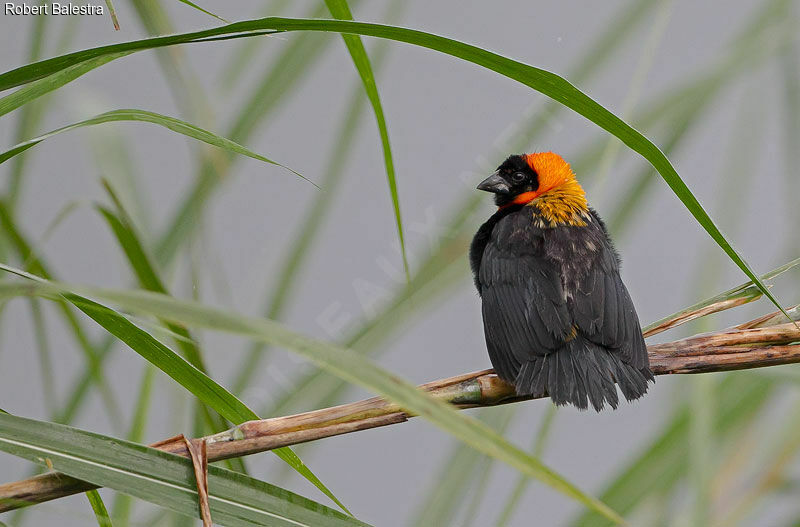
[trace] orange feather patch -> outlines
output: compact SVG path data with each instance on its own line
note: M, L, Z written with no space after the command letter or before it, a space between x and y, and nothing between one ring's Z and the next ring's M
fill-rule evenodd
M581 217L588 209L584 191L576 180L575 175L570 166L561 156L552 152L525 154L525 160L538 176L539 186L535 191L524 192L514 197L512 201L502 206L504 208L513 205L525 205L536 200L541 215L551 224L565 224L578 225L585 224Z

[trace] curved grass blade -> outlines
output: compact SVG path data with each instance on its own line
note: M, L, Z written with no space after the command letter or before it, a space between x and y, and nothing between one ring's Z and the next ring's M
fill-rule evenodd
M113 527L113 525L101 496L97 490L91 490L85 493L95 514L97 521L99 527Z
M156 271L147 252L139 240L137 234L129 224L101 206L100 210L127 256L142 286L151 291L166 294L167 291ZM344 510L350 512L289 447L272 450L276 455L299 473ZM176 341L183 351L191 367L196 368L200 374L207 377L200 351L186 328L178 324L172 324L167 320L163 320L167 328L184 338ZM227 419L236 424L240 424L245 421L260 418L223 388L219 387L224 391L224 396L231 398L239 410L240 414L223 414L215 406L204 401ZM150 335L126 320L127 325L120 320L120 324L127 326L130 332L137 333L152 346L164 350L165 346ZM125 342L136 351L142 353L127 342L116 332L108 331ZM113 199L119 204L113 191L107 187ZM213 421L214 429L224 425ZM160 365L143 355L148 360L163 370ZM101 321L89 314L96 321L108 329ZM79 309L86 311L76 304Z
M712 297L708 298L643 327L643 332L647 336L673 327L675 321L682 323L698 318L702 314L688 318L684 315L699 312L705 308L726 300L747 302L758 298L761 294L760 290L754 285L752 281L748 281ZM769 280L795 267L800 265L799 257L764 274L760 277L762 281Z
M149 254L142 243L119 199L107 180L103 180L103 185L117 208L119 215L101 206L96 206L110 228L134 272L141 287L148 290L169 294L151 262ZM166 322L162 322L168 332L174 335L173 339L185 359L192 365L208 376L208 372L201 351L194 338L184 327ZM206 406L200 406L195 403L195 435L205 434L204 425L211 434L228 428L227 422L221 417L213 412ZM238 471L246 473L246 468L240 460L235 467ZM128 439L136 441L133 437Z
M62 127L19 144L7 151L0 154L0 164L20 153L55 135L81 127L119 121L132 121L152 123L189 137L226 150L247 156L257 160L281 167L314 184L302 175L288 167L254 152L235 142L181 120L153 112L136 109L121 109L103 113L92 118Z
M0 415L0 450L43 465L48 459L55 469L71 477L100 486L105 486L180 513L194 517L198 516L196 487L191 462L187 459L138 444L65 426L7 415ZM233 527L271 525L282 527L315 526L362 526L367 525L339 512L285 490L247 476L210 465L208 469L211 508L213 519L220 524Z
M201 7L193 2L189 0L178 0L178 1L194 8L195 9L200 11L214 18L215 18L224 23L229 23L231 22Z
M377 123L382 146L386 173L394 212L397 231L406 279L406 281L410 281L410 274L405 243L394 165L385 117L371 64L360 37L343 33L342 37L351 56L354 64L360 76L366 93L373 108ZM346 0L324 0L333 17L342 20L354 20Z
M530 87L568 107L617 137L626 145L644 158L653 166L695 219L728 256L753 282L769 300L789 318L782 306L761 281L751 267L724 236L660 149L642 134L557 74L531 66L459 41L421 31L378 24L337 20L317 20L270 17L264 19L240 22L210 30L129 42L84 50L20 67L0 75L0 90L34 80L73 64L110 53L145 49L190 42L219 35L229 35L249 31L269 30L288 31L328 31L378 37L404 42L436 51L479 65Z
M223 405L218 411L251 411L231 395L152 337L145 339L141 331L116 312L77 294L88 294L120 305L128 310L148 314L178 323L242 335L291 350L308 359L337 376L381 395L423 418L484 454L505 462L512 467L541 481L555 490L581 503L614 523L624 524L624 520L602 502L586 494L573 484L535 458L510 443L486 425L457 411L453 407L426 394L410 383L386 371L349 349L298 334L271 320L249 317L233 312L209 307L196 302L180 300L153 292L69 287L43 280L0 263L0 269L31 279L31 283L0 283L0 296L20 294L47 296L62 295L74 302L92 318L125 341L143 345L143 353L159 359L157 365L167 373L176 374L176 380L186 382L186 388L210 403L219 401Z

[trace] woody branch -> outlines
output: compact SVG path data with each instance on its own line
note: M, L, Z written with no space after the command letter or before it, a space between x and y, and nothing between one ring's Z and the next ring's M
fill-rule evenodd
M671 342L648 346L651 368L656 375L703 373L757 368L800 362L800 328L777 311L723 331L701 334ZM397 405L379 397L289 416L247 422L223 432L201 438L206 443L208 462L247 455L348 433L404 422L414 416ZM490 369L430 382L419 387L432 396L462 409L514 403L539 397L517 396L513 386L503 381ZM92 484L52 472L21 481L0 485L0 513L96 488ZM645 332L645 336L651 336L696 318L750 301L751 297L725 301L690 312L685 312L665 321ZM150 445L157 449L186 457L191 457L182 435ZM797 306L789 311L792 318L800 318L800 310Z

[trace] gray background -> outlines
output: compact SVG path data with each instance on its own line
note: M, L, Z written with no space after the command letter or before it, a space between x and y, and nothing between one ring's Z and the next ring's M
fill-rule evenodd
M544 104L546 98L517 83L458 60L407 45L394 44L378 80L393 146L412 268L429 249L438 231L425 226L447 217L449 207L503 159L492 146L528 107ZM107 200L97 180L115 167L97 165L92 149L118 134L129 146L147 206L151 234L160 232L193 180L197 143L148 124L123 123L66 133L33 149L19 220L66 282L127 288L132 281L123 255L89 202ZM732 240L757 270L765 271L785 262L786 200L781 149L778 71L770 64L758 69L758 80L738 83L717 99L688 144L670 158L684 179L717 216L742 221ZM401 265L373 115L366 112L341 193L304 270L296 299L285 318L290 327L325 339L343 336L322 327L318 317L331 306L359 321L371 304L358 294L366 284L389 292L398 284L380 262ZM199 249L202 301L259 314L273 275L316 189L283 170L244 158L212 201ZM434 483L453 440L423 420L328 440L300 454L317 475L362 519L380 525L404 525ZM626 2L504 2L410 1L400 24L463 40L563 75ZM661 181L633 226L616 242L623 259L623 275L645 324L704 297L692 281L698 262L719 251ZM597 493L625 460L654 434L688 386L686 378L660 378L648 398L599 415L569 408L559 412L544 461L584 489ZM357 77L343 43L336 40L299 88L246 145L320 181L344 108ZM421 382L488 367L476 294L467 275L452 295L417 314L397 332L377 362L407 379ZM640 88L639 104L713 63L760 2L749 0L720 4L682 0L666 6L668 21ZM180 117L181 113L162 76L154 52L144 52L110 63L60 90L41 128L45 131L113 108L140 108ZM47 419L27 303L14 300L5 310L0 338L0 406L19 415ZM580 88L620 115L655 23L655 11L601 73ZM754 105L754 182L734 203L716 204L729 152L727 133L743 105ZM236 42L186 46L182 49L212 100L216 131L222 132L248 90L223 91L219 75ZM560 525L578 510L577 504L534 482L512 524ZM529 150L555 150L567 158L603 131L572 112L564 112ZM116 2L123 30L115 34L107 17L83 17L72 50L147 36L127 2ZM619 190L645 161L623 147L602 187L587 185L591 204L604 216L618 206ZM24 63L33 17L0 16L0 68L4 71ZM47 311L60 395L64 394L84 362L57 317ZM142 362L131 350L119 348L105 370L126 412L131 411ZM93 521L83 496L36 507L26 525L85 525ZM203 342L214 377L228 383L246 344L240 339L203 333ZM511 469L496 465L476 525L491 525L517 477ZM272 385L302 366L281 350L244 399L256 407L270 397ZM527 449L548 401L526 403L507 436ZM203 2L204 6L232 20L259 16L265 5L259 1ZM145 439L152 441L190 429L170 421L170 403L157 404ZM118 435L96 397L74 424L92 431ZM215 21L177 2L164 2L180 30L213 26ZM297 35L261 39L249 79L255 79L272 58ZM28 463L3 454L0 458L0 481L10 481L27 475ZM282 470L269 454L249 459L253 473L268 480ZM731 263L719 259L716 290L744 281ZM371 0L354 10L357 19L382 21L387 3ZM299 478L288 477L282 485L326 503L316 490ZM177 293L188 297L187 259L183 257L173 278ZM43 240L48 225L69 202L79 202L79 208ZM716 326L770 310L764 302L713 322ZM0 125L0 146L13 144L14 115ZM156 395L167 401L173 389L162 375ZM299 17L310 4L298 1L289 11ZM369 394L353 387L345 398L354 401ZM787 287L777 289L784 303L795 301ZM658 140L658 129L642 132ZM485 216L493 210L487 196Z

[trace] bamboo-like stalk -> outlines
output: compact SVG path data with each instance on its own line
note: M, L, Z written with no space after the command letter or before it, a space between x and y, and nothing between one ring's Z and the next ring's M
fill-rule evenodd
M732 328L716 332L701 334L672 342L648 346L651 368L656 375L699 373L755 368L800 362L800 330L793 322L773 325L782 320L775 314L770 314ZM219 461L329 437L403 422L414 416L397 405L378 397L289 416L247 422L226 431L202 438L206 444L208 461ZM513 386L503 381L490 369L429 382L419 387L427 393L460 409L513 403L539 397L517 396ZM54 472L16 482L0 485L0 513L24 506L47 501L95 488L92 484ZM150 445L161 450L186 457L190 457L183 435ZM658 333L674 325L662 324L647 332L648 336ZM799 313L796 307L789 311L793 317Z

